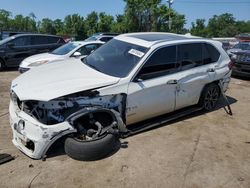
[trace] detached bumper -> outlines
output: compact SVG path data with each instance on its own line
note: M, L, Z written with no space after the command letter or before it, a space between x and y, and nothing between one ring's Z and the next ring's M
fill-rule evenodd
M13 133L13 137L12 141L15 146L24 153L30 157L36 159L41 159L46 153L49 148L56 140L65 135L70 133L77 132L68 122L63 122L58 124L52 125L45 125L39 122L24 112L19 110L11 100L10 102L9 109L10 119L10 123Z

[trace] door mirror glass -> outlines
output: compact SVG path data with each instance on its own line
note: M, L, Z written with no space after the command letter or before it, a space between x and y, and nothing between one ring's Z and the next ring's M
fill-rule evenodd
M78 57L82 55L80 52L74 52L72 56L74 57Z

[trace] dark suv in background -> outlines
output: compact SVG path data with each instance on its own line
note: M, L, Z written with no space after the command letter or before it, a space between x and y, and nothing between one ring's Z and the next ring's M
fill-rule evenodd
M7 38L1 41L0 42L0 70L5 67L18 67L22 60L27 57L36 54L46 52L48 52L55 49L64 44L65 44L65 42L62 37L55 36L51 35L33 34L19 34Z

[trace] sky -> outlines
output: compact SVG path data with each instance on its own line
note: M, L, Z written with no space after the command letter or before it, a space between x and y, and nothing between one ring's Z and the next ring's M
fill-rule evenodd
M14 17L17 14L29 15L32 11L36 16L38 20L47 17L51 19L63 19L66 15L71 14L77 13L84 16L93 11L100 12L105 12L114 16L118 14L123 14L125 6L124 0L0 0L0 9L4 9L12 12ZM194 22L198 18L202 18L207 20L216 14L218 15L224 13L232 13L236 20L250 20L250 0L175 0L172 6L174 10L181 14L185 14L187 21L185 27L190 28L192 22ZM167 3L167 1L163 0L162 3Z

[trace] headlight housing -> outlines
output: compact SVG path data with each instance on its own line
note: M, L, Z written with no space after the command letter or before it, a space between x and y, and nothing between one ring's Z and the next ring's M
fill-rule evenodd
M43 60L41 61L37 61L28 65L28 66L32 67L37 66L48 63L50 61L48 60Z

